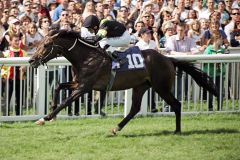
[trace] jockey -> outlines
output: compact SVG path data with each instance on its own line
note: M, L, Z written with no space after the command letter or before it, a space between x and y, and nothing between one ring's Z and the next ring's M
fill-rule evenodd
M86 19L85 19L81 28L81 37L88 39L86 38L90 37L95 37L97 32L98 31L100 22L99 21L97 17L93 15L89 15L91 16L86 17Z
M96 38L96 41L98 41L101 48L105 49L107 53L113 60L117 60L121 65L122 63L123 65L124 61L119 59L118 56L117 52L115 51L117 47L128 47L130 43L130 34L122 23L115 21L104 19L103 19L100 24L100 26L95 38Z

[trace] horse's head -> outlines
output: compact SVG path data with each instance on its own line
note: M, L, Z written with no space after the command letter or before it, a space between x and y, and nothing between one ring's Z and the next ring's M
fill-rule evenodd
M35 52L31 57L29 61L30 65L35 68L42 64L43 65L48 62L48 61L61 55L62 55L63 51L64 51L64 47L60 46L62 45L57 44L57 38L59 34L55 32L55 34L51 34L47 36L43 39L41 43L37 48Z

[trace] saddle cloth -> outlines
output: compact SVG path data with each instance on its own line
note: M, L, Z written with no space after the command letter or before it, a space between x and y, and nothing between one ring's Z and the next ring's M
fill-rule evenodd
M123 64L121 65L116 61L112 61L112 70L117 72L120 71L137 70L141 69L145 69L144 59L143 58L142 54L140 50L140 49L136 46L129 48L123 52L121 52L117 51L120 59L124 59L128 60Z

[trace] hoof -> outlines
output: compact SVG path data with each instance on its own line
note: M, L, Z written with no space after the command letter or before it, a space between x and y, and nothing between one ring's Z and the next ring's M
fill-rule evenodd
M112 134L114 135L118 134L116 133L121 130L121 128L117 126L118 127L113 128L112 130Z
M43 118L39 119L39 120L35 122L35 124L40 125L44 125L45 124L45 120Z
M56 121L56 118L54 118L49 121L52 122Z
M116 135L117 133L116 127L115 129L114 127L111 131L112 135Z
M181 135L181 131L174 131L174 134L177 135Z

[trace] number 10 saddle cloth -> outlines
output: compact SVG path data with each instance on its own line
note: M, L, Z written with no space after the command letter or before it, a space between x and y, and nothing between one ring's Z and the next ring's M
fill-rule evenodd
M136 46L129 48L123 52L118 52L118 55L119 59L125 59L126 61L126 62L120 65L119 62L115 61L112 61L112 70L116 72L119 72L133 70L145 69L145 66L142 54L140 49Z

